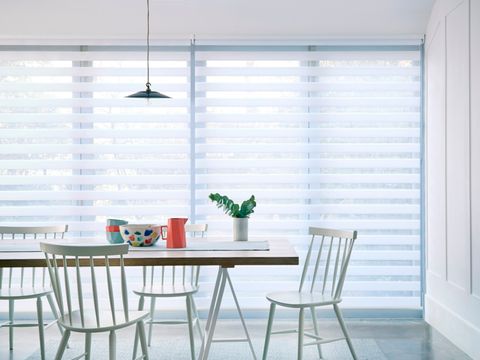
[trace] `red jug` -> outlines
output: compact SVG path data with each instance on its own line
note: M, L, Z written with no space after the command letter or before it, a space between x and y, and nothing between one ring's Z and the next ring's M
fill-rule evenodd
M169 218L168 221L167 226L161 226L162 239L167 240L167 248L186 248L186 241L185 224L188 220L188 218ZM162 230L166 227L166 231ZM166 237L164 236L166 232Z

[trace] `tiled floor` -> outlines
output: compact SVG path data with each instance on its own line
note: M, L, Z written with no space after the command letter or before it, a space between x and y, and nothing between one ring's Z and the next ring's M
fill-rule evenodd
M347 324L350 330L352 337L374 339L387 358L397 360L431 359L440 360L458 360L471 359L462 352L444 337L421 320L347 320ZM0 360L19 360L24 359L37 349L38 343L37 331L33 328L24 328L16 329L15 348L13 352L8 351L8 330L4 328L0 330ZM266 320L249 320L248 324L252 337L263 338L265 330ZM169 326L166 330L156 326L154 335L159 336L174 336L186 330L181 326ZM322 325L322 333L337 334L338 330L336 323L330 320L323 320ZM237 323L230 320L223 320L221 327L226 333L230 329L236 329ZM50 327L47 331L47 339L59 339L57 327ZM292 321L275 321L280 326L288 326L289 322L294 326ZM122 336L127 338L128 334L120 332L116 341L122 341ZM239 358L232 354L231 359Z

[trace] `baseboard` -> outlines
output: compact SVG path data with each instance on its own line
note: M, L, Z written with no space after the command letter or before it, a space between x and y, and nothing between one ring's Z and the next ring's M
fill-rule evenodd
M347 319L364 319L368 320L375 319L421 319L423 315L421 309L397 309L395 308L365 309L342 308L343 316ZM268 319L268 309L242 309L243 315L248 319ZM298 310L277 307L276 319L282 319L289 320L298 318ZM237 310L233 308L222 308L220 314L221 318L226 319L238 319ZM36 318L36 312L17 311L15 314L15 320L30 320ZM331 319L335 318L334 310L323 308L319 308L317 312L319 318ZM162 313L164 317L174 319L184 317L186 312L177 309ZM208 314L208 310L199 308L200 318L206 318ZM8 319L8 313L4 312L0 312L0 321ZM50 312L46 310L44 316L45 320L47 321L52 319ZM169 315L165 316L166 312Z
M434 299L426 295L425 298L425 320L433 327L441 333L465 353L474 359L480 359L480 329L470 322L452 311L448 308Z
M349 319L423 319L423 314L421 309L411 309L381 308L377 309L371 308L342 308L340 305L344 318ZM293 309L277 307L275 314L275 318L288 320L293 319L298 319L298 309ZM242 311L247 318L258 319L268 319L268 309L247 309ZM319 318L332 319L336 318L332 307L325 307L323 308L318 308L317 315ZM222 309L222 313L225 318L237 318L236 309ZM207 314L205 311L205 317Z

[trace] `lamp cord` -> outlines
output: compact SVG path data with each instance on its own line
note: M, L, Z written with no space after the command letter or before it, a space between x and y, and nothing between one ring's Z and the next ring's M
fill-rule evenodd
M149 91L151 85L149 79L149 55L150 41L149 36L150 38L150 11L149 0L147 0L147 84L146 82L147 91Z

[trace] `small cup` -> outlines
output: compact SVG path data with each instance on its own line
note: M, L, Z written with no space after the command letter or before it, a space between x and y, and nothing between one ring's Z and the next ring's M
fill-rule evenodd
M128 224L128 221L117 219L107 219L106 233L107 241L112 244L114 244L123 243L124 241L119 231L119 226Z
M118 225L116 226L128 224L128 221L117 219L107 219L107 225Z

